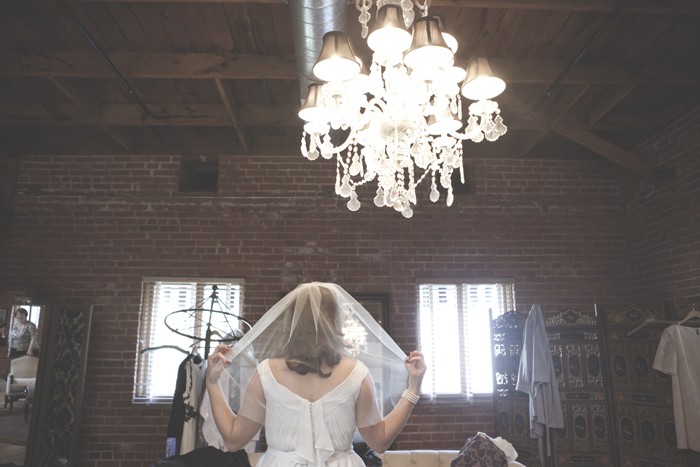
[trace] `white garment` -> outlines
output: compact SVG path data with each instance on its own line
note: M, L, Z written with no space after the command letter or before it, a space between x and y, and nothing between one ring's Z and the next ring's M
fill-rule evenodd
M663 331L652 368L672 376L673 405L677 443L678 448L700 451L700 336L697 329L679 325L671 325Z
M266 401L265 420L265 432L268 448L266 452L257 463L257 467L293 467L297 465L306 465L344 467L364 467L362 460L352 449L353 436L357 425L356 414L356 403L363 381L370 372L362 362L357 361L353 369L346 379L319 399L313 402L306 400L278 382L270 369L269 360L265 360L257 367Z
M532 438L542 439L547 428L564 428L563 412L550 347L540 306L535 304L531 309L525 324L523 344L517 379L516 390L529 394L530 434Z

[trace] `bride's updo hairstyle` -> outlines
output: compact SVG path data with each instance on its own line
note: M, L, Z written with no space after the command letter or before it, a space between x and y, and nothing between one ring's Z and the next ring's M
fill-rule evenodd
M316 373L322 377L329 377L333 371L324 372L323 364L331 368L338 364L346 349L342 329L343 322L336 298L330 290L318 284L308 287L306 294L302 293L291 306L295 308L295 313L288 313L297 321L289 323L291 330L288 341L282 351L288 368L301 375Z

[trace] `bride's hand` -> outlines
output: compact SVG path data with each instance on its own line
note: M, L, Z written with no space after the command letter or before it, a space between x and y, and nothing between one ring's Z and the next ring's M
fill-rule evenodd
M220 343L208 358L208 365L205 373L206 383L217 383L222 372L230 363L230 361L226 355L231 351L231 347Z
M427 370L423 354L419 351L411 351L406 360L406 364L409 374L409 388L413 390L414 393L419 394L419 393L423 378Z

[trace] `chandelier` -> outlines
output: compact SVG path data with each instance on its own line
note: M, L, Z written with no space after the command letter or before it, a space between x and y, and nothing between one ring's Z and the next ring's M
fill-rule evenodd
M305 121L301 142L301 153L310 160L336 158L336 194L349 200L346 207L355 212L361 207L355 188L376 180L377 188L374 202L377 207L391 207L408 219L414 214L411 205L417 204L416 189L426 178L430 180L430 200L435 203L440 197L439 184L446 192L446 204L451 207L453 200L452 173L459 169L460 179L464 184L463 141L494 141L507 131L494 98L505 89L505 83L494 74L486 57L475 57L469 60L466 70L454 64L454 57L458 44L455 38L441 29L441 18L428 15L428 2L416 5L421 16L414 21L414 7L411 0L401 0L400 5L386 0L378 0L375 24L370 33L368 25L372 0L356 0L363 37L374 54L369 72L363 72L363 64L355 54L345 33L334 30L325 34L320 55L313 67L313 74L321 83L311 83L299 117ZM465 129L462 120L462 96L474 102L468 106L469 117Z

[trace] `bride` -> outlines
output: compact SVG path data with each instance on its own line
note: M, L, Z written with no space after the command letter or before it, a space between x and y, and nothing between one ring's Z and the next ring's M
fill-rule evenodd
M327 283L301 284L270 309L252 329L232 348L220 344L209 358L205 378L213 418L227 449L233 451L243 448L257 433L264 423L268 449L258 462L258 467L288 467L308 465L342 467L364 467L362 460L352 449L353 436L357 427L367 445L378 452L384 452L400 432L419 398L421 382L426 371L423 355L415 350L406 356L361 305L339 286ZM233 398L222 389L222 374L238 389Z

